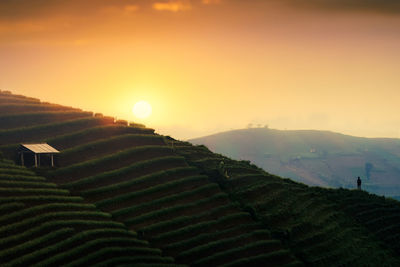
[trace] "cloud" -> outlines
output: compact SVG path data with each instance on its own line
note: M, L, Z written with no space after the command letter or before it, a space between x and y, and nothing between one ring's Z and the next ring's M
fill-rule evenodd
M190 1L188 0L169 0L171 1L163 2L157 2L153 3L153 9L160 11L166 11L177 12L181 11L190 10L192 9L192 5Z
M137 11L143 0L33 0L0 0L0 19L13 20L32 18L55 16L67 16L72 17L81 16L90 17L106 10L118 11L125 14L131 12Z
M198 5L207 5L224 3L230 5L239 5L243 7L252 2L262 1L263 2L274 2L285 3L295 7L324 9L330 11L356 11L365 12L365 11L381 13L400 13L400 0L242 0L212 0L0 0L0 19L15 20L22 18L39 17L52 15L79 16L84 16L89 17L105 10L111 10L124 14L132 13L147 7L162 11L168 11L175 12L194 9Z
M394 13L392 14L400 13L400 0L282 0L282 1L294 6L305 8L313 8L324 9L330 11L347 11L364 12L387 13Z
M107 6L103 7L100 9L100 13L108 15L129 15L136 12L140 9L140 6L139 5L135 5L131 4L129 5L125 5L117 6L119 5Z
M213 4L218 4L222 3L222 0L202 0L202 3L206 5Z
M242 0L139 0L0 0L0 21L7 22L32 20L54 17L74 18L79 17L84 18L89 20L99 14L103 16L109 15L113 16L117 15L128 16L139 11L144 12L149 9L174 12L193 10L202 5L212 5L217 4L234 5L238 5L246 10L246 6L251 6L251 2L273 2L284 3L291 6L315 10L338 11L368 12L400 14L400 0Z

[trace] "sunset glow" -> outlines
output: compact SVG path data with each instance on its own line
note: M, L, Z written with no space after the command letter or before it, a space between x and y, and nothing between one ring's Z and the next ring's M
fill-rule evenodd
M140 119L144 119L148 118L151 114L152 113L152 109L151 105L147 102L142 100L136 103L133 108L133 112L136 117Z
M317 0L294 1L256 0L243 1L229 0L159 0L41 1L42 5L36 5L30 0L12 1L0 1L0 89L39 98L46 101L77 107L131 121L138 120L132 113L132 105L143 98L153 105L153 115L146 119L146 124L161 133L184 139L191 138L226 130L260 124L279 129L315 129L335 131L358 136L377 137L400 137L399 87L400 83L400 8L396 1L361 1L349 0L349 5L339 0L336 5Z

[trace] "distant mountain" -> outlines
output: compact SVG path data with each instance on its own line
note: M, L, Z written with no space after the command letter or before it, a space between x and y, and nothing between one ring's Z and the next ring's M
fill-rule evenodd
M363 183L362 188L374 193L390 196L400 195L400 139L376 138L360 138L327 131L304 130L288 131L260 128L251 128L249 129L235 130L189 140L192 144L204 144L214 152L223 154L236 159L248 160L271 173L291 178L297 181L316 186L354 188L356 183L356 177L361 176Z

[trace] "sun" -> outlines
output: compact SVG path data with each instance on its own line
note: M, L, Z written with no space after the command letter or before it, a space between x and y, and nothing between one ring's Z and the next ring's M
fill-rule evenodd
M151 115L152 111L152 106L146 101L140 101L136 103L133 108L133 113L137 118L142 119L148 118Z

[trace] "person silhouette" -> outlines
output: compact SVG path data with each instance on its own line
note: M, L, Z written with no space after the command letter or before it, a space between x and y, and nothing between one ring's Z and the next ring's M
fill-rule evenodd
M361 182L362 184L360 177L358 177L357 180L357 189L360 190L361 190Z

